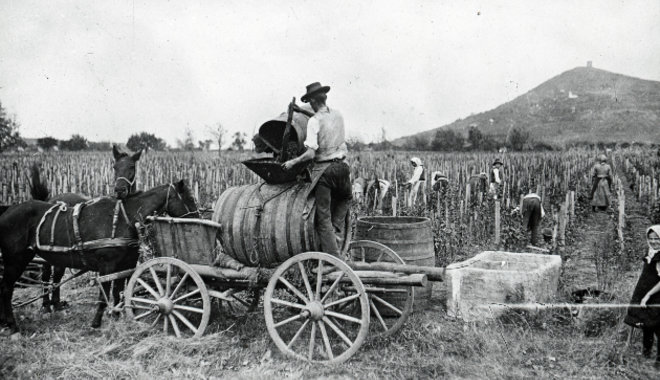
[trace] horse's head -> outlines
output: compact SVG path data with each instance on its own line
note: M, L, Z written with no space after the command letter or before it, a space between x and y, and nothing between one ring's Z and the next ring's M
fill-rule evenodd
M140 151L132 155L119 151L115 145L113 145L113 154L115 162L114 164L115 178L114 192L118 199L124 199L136 190L135 182L136 172L136 163L140 158L142 151Z
M183 179L177 182L169 184L167 192L166 204L164 209L167 214L173 217L194 217L199 218L200 214L198 205L190 188Z

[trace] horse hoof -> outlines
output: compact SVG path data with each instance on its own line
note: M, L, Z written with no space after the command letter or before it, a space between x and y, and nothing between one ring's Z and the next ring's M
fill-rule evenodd
M91 325L92 328L96 329L101 327L101 322L93 322Z
M10 338L11 341L19 341L22 336L20 332L15 332L17 333L13 333Z
M65 301L63 301L54 305L54 309L57 311L60 311L68 308L69 306L67 302Z
M50 306L42 306L41 311L42 314L47 314L52 312L52 310Z

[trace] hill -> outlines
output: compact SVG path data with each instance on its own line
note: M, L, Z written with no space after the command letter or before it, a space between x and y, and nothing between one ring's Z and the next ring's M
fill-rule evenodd
M526 93L491 110L460 119L450 124L414 135L403 137L393 141L395 145L402 146L419 136L430 141L441 128L451 129L467 135L467 131L470 126L476 126L484 133L504 140L511 126L521 126L528 129L533 140L562 145L574 142L660 142L660 82L626 76L591 67L578 67L552 78Z

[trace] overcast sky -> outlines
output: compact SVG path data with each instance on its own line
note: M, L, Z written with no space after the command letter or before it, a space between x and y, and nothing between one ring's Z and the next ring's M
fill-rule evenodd
M384 1L56 1L0 0L0 102L18 120L23 137L53 136L62 140L77 132L94 141L106 140L125 143L130 134L145 131L163 138L173 146L189 127L197 140L209 138L206 127L220 122L231 132L242 131L251 136L262 123L284 111L292 97L300 98L307 84L316 81L331 86L327 104L343 113L349 136L369 141L377 138L383 126L389 139L437 127L474 113L489 110L533 88L548 79L592 60L594 67L645 79L660 80L660 1L617 0L573 1Z

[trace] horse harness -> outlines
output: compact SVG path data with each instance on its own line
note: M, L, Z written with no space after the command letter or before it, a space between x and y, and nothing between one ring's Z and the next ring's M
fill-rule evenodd
M67 205L63 202L59 202L51 207L42 217L37 227L36 232L35 241L37 250L50 252L67 253L75 251L79 252L82 256L82 252L104 248L129 247L137 247L139 244L138 240L125 237L116 237L116 232L120 217L120 215L129 227L131 224L121 200L116 200L113 216L111 237L84 241L80 232L80 214L83 207L96 203L99 198L85 202L79 203L73 206L72 217L74 244L70 246L55 245L55 229L60 213L68 211ZM50 239L49 244L42 244L40 237L41 230L45 223L48 215L55 211L50 228Z

